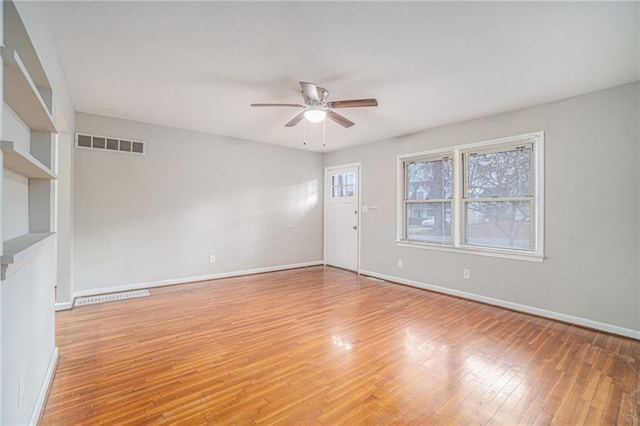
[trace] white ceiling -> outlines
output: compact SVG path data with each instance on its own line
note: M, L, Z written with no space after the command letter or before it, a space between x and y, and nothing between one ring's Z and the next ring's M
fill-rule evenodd
M326 126L327 148L321 148L321 125L307 126L308 150L329 151L410 133L437 126L560 99L639 80L638 2L570 3L532 2L119 2L51 2L46 4L74 104L79 111L293 147L302 148L303 124L286 129L282 126L300 111L293 108L250 108L252 102L301 103L298 81L311 81L330 90L329 100L377 97L379 108L342 109L338 111L357 124L347 130L330 121Z

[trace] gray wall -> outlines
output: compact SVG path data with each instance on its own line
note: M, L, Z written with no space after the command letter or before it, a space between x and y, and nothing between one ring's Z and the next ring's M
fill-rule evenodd
M379 206L378 212L364 215L361 224L362 236L361 259L362 269L390 276L549 311L632 330L640 330L639 227L640 220L639 197L639 87L636 83L539 106L430 130L404 137L328 154L325 158L325 166L362 161L362 205ZM546 261L540 263L485 257L396 246L396 155L468 143L541 130L545 131L545 219ZM462 279L462 268L470 268L471 280ZM403 269L397 267L397 259L404 259Z
M318 261L322 260L322 154L163 127L79 113L76 117L77 132L145 140L147 152L144 156L83 149L74 149L74 271L75 291L81 293L102 288L185 279L216 274ZM216 264L209 264L210 254L216 255Z
M72 167L74 150L74 133L69 128L63 118L57 121L59 133L58 138L58 178L57 182L58 190L57 221L57 268L56 309L63 308L67 309L71 308L73 289L73 267L72 263L73 239L72 207L73 193L73 171Z

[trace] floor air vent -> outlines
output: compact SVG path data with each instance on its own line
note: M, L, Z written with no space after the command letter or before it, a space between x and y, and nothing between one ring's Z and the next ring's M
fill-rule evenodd
M132 291L119 293L115 293L96 296L76 298L74 306L81 306L108 302L129 299L149 296L150 294L148 290L139 290L137 291Z

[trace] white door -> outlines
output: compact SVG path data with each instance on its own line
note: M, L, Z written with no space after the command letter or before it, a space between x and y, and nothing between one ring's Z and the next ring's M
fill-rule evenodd
M358 271L359 230L359 165L349 165L325 168L325 263L334 266L351 270Z

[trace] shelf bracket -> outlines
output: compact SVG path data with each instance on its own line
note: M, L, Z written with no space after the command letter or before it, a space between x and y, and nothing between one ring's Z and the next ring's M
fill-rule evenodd
M9 265L7 264L1 264L0 267L0 280L4 281L5 279L6 281L6 273Z

